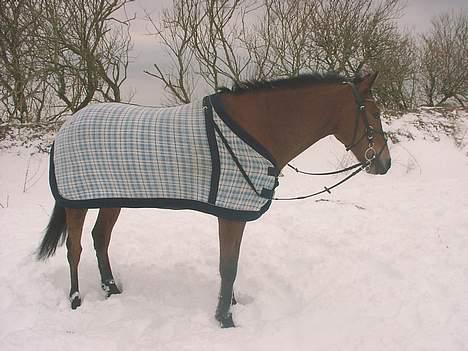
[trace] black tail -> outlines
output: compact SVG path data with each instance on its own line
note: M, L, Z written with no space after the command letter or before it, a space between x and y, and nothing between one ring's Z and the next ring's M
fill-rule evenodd
M58 245L63 245L66 238L67 233L66 216L65 208L57 205L57 202L54 207L52 215L37 253L37 259L44 260L55 254Z

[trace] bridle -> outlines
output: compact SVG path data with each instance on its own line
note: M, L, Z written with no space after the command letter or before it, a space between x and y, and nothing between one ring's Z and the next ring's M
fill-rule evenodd
M365 138L367 138L368 146L364 154L365 159L366 161L360 164L365 168L370 167L373 161L378 157L379 157L387 145L386 135L382 129L376 130L370 125L365 105L365 101L375 102L373 99L363 99L363 98L357 89L354 83L350 82L344 83L350 85L354 96L357 108L355 125L351 144L346 146L346 151L350 150L359 144ZM381 134L385 142L381 150L377 153L374 147L374 133ZM358 127L360 117L364 124L365 130L362 136L356 140ZM373 116L373 117L380 120L380 113Z
M273 200L294 200L305 199L325 193L331 193L331 190L342 184L364 170L368 170L372 165L375 159L379 158L382 153L387 146L387 140L386 135L382 129L377 130L369 123L368 114L366 110L365 102L368 101L374 102L374 99L364 99L361 95L353 82L348 81L343 83L349 85L352 90L356 105L356 115L352 141L349 145L345 145L346 151L349 151L361 143L364 138L367 138L368 146L364 154L365 161L357 163L351 166L336 171L315 173L317 172L308 172L302 171L290 164L287 165L298 173L308 175L331 175L346 172L355 169L355 171L334 185L329 187L324 187L324 189L315 193L301 196L284 198L273 198ZM381 149L377 152L374 147L374 138L375 134L381 134L384 140L384 143ZM362 118L365 128L364 132L359 138L357 137L359 126L359 122ZM380 113L373 116L373 117L380 120Z

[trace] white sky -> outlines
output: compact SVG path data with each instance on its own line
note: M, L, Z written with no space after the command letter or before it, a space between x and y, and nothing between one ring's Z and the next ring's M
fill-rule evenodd
M148 35L151 28L144 20L145 9L153 18L157 18L162 8L169 6L173 0L136 0L127 5L127 14L131 17L134 13L137 18L132 24L131 28L133 41L132 62L129 67L129 76L125 88L125 94L130 95L132 91L135 95L131 101L142 104L155 105L161 104L164 100L162 90L157 80L143 73L144 69L151 70L153 63L161 59L160 49L155 40ZM406 6L402 14L400 21L402 27L417 32L423 32L430 27L431 18L439 14L449 11L463 9L468 10L468 0L406 0Z

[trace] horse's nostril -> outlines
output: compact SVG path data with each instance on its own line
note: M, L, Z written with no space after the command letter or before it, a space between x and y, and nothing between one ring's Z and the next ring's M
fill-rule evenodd
M388 159L382 160L379 163L379 167L378 167L380 172L378 173L382 174L386 174L389 169L390 169L391 165L391 160L389 157Z

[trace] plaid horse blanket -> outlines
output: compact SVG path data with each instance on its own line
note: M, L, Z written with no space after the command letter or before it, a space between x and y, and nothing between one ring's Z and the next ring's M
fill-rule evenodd
M77 112L64 124L58 133L52 147L50 161L50 183L53 194L58 204L64 207L79 208L122 207L148 207L196 210L226 218L249 221L258 218L269 208L279 172L273 158L267 151L228 116L223 107L219 95L215 94L190 104L168 108L160 108L118 103L104 103L92 105Z

